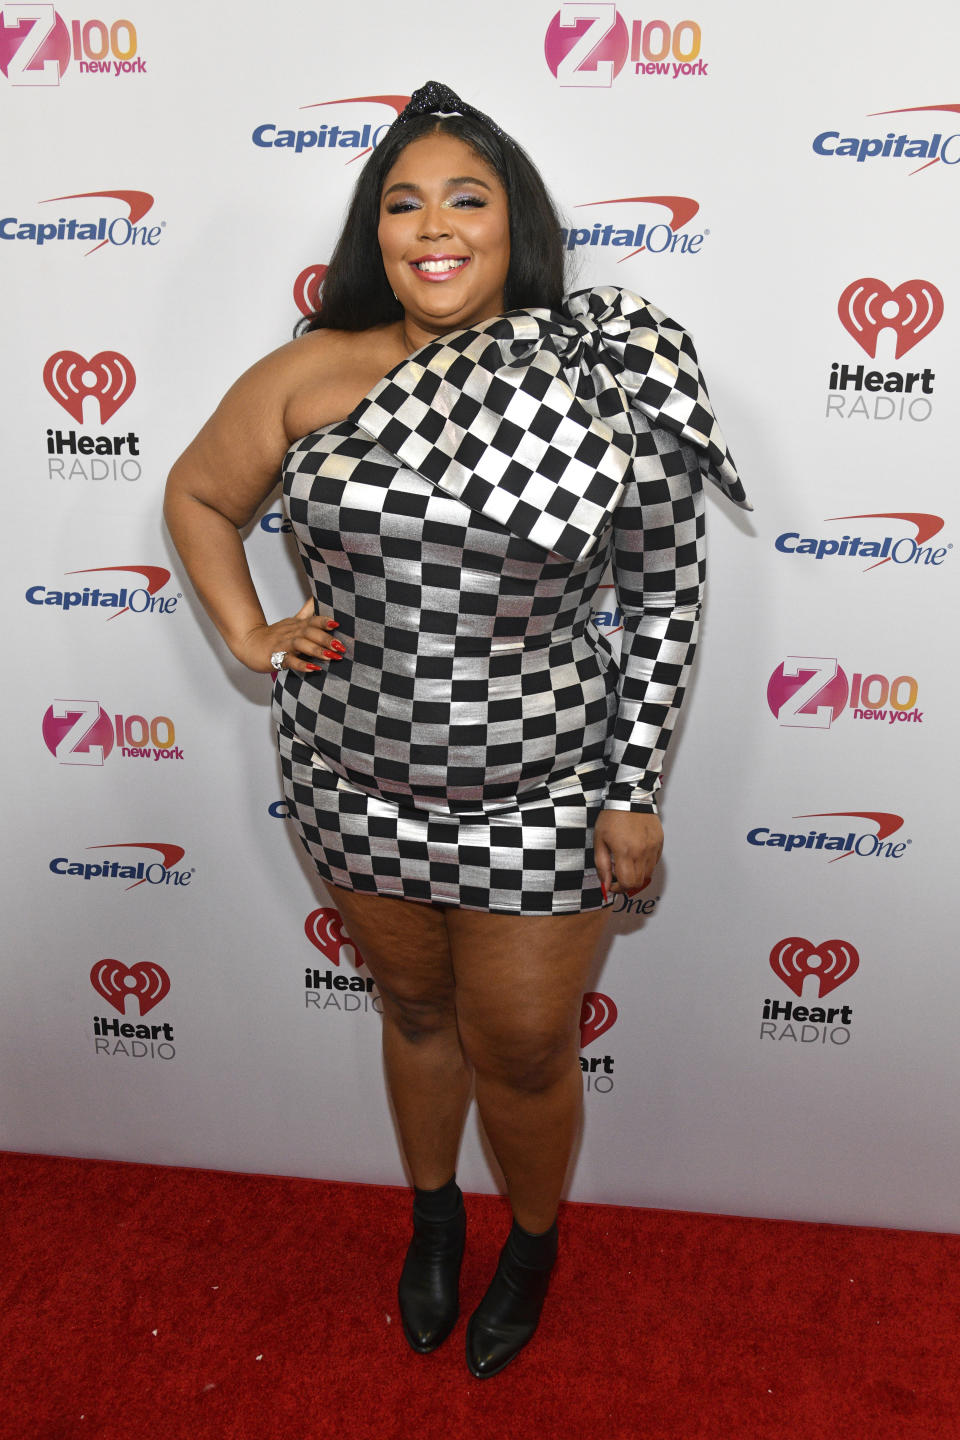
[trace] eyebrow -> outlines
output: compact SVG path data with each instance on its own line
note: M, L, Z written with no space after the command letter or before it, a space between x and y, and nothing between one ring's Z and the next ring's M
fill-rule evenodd
M492 192L492 188L489 184L478 177L470 176L448 178L444 183L447 187L453 187L465 184L472 184L480 186ZM411 182L397 182L383 192L383 198L397 190L415 191L422 194L421 187Z

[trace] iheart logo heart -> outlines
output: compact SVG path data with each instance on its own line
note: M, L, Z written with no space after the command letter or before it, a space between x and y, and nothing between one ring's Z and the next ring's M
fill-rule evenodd
M316 264L308 265L298 276L293 285L293 297L298 308L305 317L313 316L320 308L320 297L321 287L328 268L326 264Z
M770 965L774 972L800 999L803 995L804 982L809 975L816 975L818 982L818 998L822 999L850 978L859 967L859 954L854 946L843 940L826 940L816 947L803 937L789 937L775 944L770 954Z
M166 972L155 963L139 962L129 968L113 958L106 958L94 964L90 976L91 982L98 993L123 1015L125 1011L125 1000L128 995L133 995L138 1001L141 1016L145 1015L164 999L170 989L170 981Z
M135 371L129 360L118 352L99 352L88 361L75 351L64 350L53 355L46 362L43 373L44 385L53 398L65 409L78 424L83 424L85 398L93 397L98 403L101 426L105 424L132 394L136 383Z
M331 907L320 907L306 917L304 928L307 939L335 966L339 966L341 958L351 960L358 969L365 963L358 949L348 935L338 911Z
M872 359L876 357L880 332L886 328L892 329L896 337L895 359L899 359L936 327L943 316L944 303L941 291L929 281L918 279L905 281L894 290L881 280L869 277L853 281L844 291L838 303L839 318L847 331Z
M617 1007L611 998L599 992L586 992L583 998L580 1019L581 1050L587 1046L609 1030L616 1022L618 1015Z

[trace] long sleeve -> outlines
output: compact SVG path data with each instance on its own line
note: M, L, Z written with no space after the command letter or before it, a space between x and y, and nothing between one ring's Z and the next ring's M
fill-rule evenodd
M705 579L705 501L696 451L663 430L650 430L663 464L663 478L630 481L614 517L613 578L623 626L617 716L608 757L607 809L656 813L655 794L660 785L662 765L686 689L696 648Z

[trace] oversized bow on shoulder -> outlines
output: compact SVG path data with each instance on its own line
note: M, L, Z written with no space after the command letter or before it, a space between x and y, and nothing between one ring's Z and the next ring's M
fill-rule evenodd
M696 449L702 470L735 504L751 509L712 410L690 336L666 315L629 292L610 286L568 295L559 311L540 309L514 311L430 342L388 373L352 413L356 423L407 466L515 534L573 561L588 556L607 527L629 475L642 482L663 477L662 461L648 434L651 426L666 430Z

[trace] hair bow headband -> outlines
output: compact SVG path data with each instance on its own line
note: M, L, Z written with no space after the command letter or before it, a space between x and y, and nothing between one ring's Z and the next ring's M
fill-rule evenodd
M399 125L421 115L430 114L459 114L474 119L490 130L504 142L513 143L510 137L483 112L461 99L451 88L440 82L430 81L414 92L405 108L400 112L395 123Z

